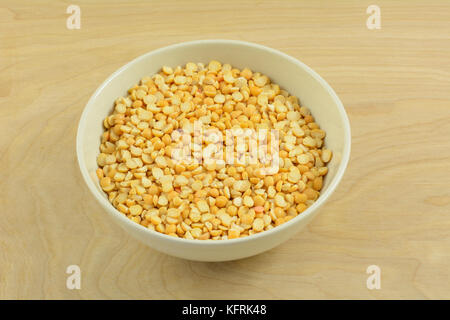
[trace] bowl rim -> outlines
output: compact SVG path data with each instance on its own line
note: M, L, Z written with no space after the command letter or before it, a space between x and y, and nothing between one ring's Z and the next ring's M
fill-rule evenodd
M250 241L254 241L260 238L272 236L283 231L293 225L299 223L310 216L324 204L335 190L342 179L348 164L350 158L351 144L351 132L349 120L341 101L335 92L331 87L321 76L308 66L299 60L278 50L262 45L250 42L238 40L220 39L210 39L208 40L197 40L178 43L155 49L137 57L124 65L111 74L95 91L89 99L84 108L79 121L76 139L76 151L79 168L86 184L91 193L101 205L108 213L116 215L119 220L124 223L139 231L147 232L152 236L159 238L163 241L182 244L217 246L232 244L237 244ZM171 236L152 230L132 221L117 210L100 192L96 187L89 174L84 160L82 154L82 138L85 133L86 121L88 113L94 106L94 101L103 89L118 75L126 70L132 65L154 54L175 49L186 46L204 45L207 44L230 44L250 47L268 52L299 66L309 73L331 96L336 104L344 126L344 146L340 163L336 173L326 191L309 207L301 214L277 227L247 237L223 240L213 240L211 239L203 240L179 238Z

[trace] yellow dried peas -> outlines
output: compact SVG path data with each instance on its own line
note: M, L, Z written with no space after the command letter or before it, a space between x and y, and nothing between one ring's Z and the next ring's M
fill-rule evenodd
M327 165L332 159L332 151L324 147L325 131L321 129L308 108L300 105L299 100L275 84L265 75L247 68L240 70L218 61L211 61L207 64L189 62L183 67L163 66L159 73L145 78L128 90L127 96L116 99L113 112L103 120L105 132L102 136L97 163L99 167L96 172L101 187L114 207L131 220L149 229L175 237L203 240L209 239L220 240L244 237L268 230L286 222L305 211L319 196L328 170ZM244 161L255 160L251 140L262 130L277 131L277 137L266 136L266 156L250 163ZM272 172L267 170L267 159L277 162L276 170ZM173 156L188 151L191 161ZM201 123L201 131L195 126ZM230 163L229 154L235 160ZM232 131L232 140L227 139ZM201 136L200 143L194 142ZM258 156L261 147L257 146Z

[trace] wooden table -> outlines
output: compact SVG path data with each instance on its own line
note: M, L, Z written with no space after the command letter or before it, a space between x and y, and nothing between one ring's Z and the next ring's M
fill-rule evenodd
M30 1L0 2L0 209L0 298L67 299L109 298L158 299L202 298L291 299L317 298L334 299L450 298L450 3L446 1L247 1L226 1L221 5L213 1L154 1L150 2L70 1ZM79 172L75 152L75 138L79 117L90 95L107 76L134 57L163 46L189 40L214 38L246 40L273 47L300 59L324 77L343 100L351 122L353 139L351 160L345 176L336 193L306 230L273 250L251 258L226 263L203 263L180 260L149 249L126 234L110 220L87 190ZM81 290L66 289L66 267L78 264L82 273ZM81 7L81 29L68 30L66 9L71 3ZM366 25L368 5L377 4L381 10L381 29L369 30ZM381 289L369 290L366 284L370 264L381 268Z

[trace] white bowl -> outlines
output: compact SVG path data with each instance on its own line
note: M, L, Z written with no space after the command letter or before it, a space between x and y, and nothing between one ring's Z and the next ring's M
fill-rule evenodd
M106 211L108 215L133 236L154 249L174 256L191 260L206 261L222 261L233 260L255 255L270 249L287 240L304 227L315 217L319 209L334 191L342 178L349 159L351 142L350 126L344 107L334 91L316 72L298 60L281 52L264 46L246 42L229 40L200 40L173 45L152 51L137 58L119 69L101 84L89 100L80 119L77 136L77 156L82 175L91 193ZM201 62L206 63L211 60L217 60L239 68L248 67L252 70L268 75L276 83L293 95L299 97L301 104L309 107L317 123L328 133L324 144L333 151L333 159L328 165L329 170L320 196L317 201L299 216L273 229L247 237L229 240L190 240L172 237L148 229L131 221L113 207L100 187L95 172L97 168L96 159L99 152L100 137L103 131L103 119L112 112L115 99L121 95L125 95L128 89L143 77L156 73L164 65L174 66L183 65L188 62Z

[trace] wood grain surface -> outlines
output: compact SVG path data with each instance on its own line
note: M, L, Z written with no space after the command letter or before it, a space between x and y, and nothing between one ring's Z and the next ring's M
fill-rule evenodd
M450 1L222 1L12 1L0 0L0 298L18 299L189 299L214 298L245 299L339 299L450 298ZM353 142L351 161L342 183L316 219L302 232L289 241L266 253L234 262L206 263L185 261L159 253L137 242L111 221L87 190L79 172L75 152L75 138L79 118L88 99L100 83L114 71L135 57L160 47L183 41L215 38L246 40L273 47L302 60L325 78L343 101L351 121ZM66 267L79 264L82 274L82 290L67 290ZM381 30L368 30L366 8L373 3L381 7ZM66 9L71 3L81 7L81 30L68 30ZM368 265L381 267L381 290L369 290L366 286Z

